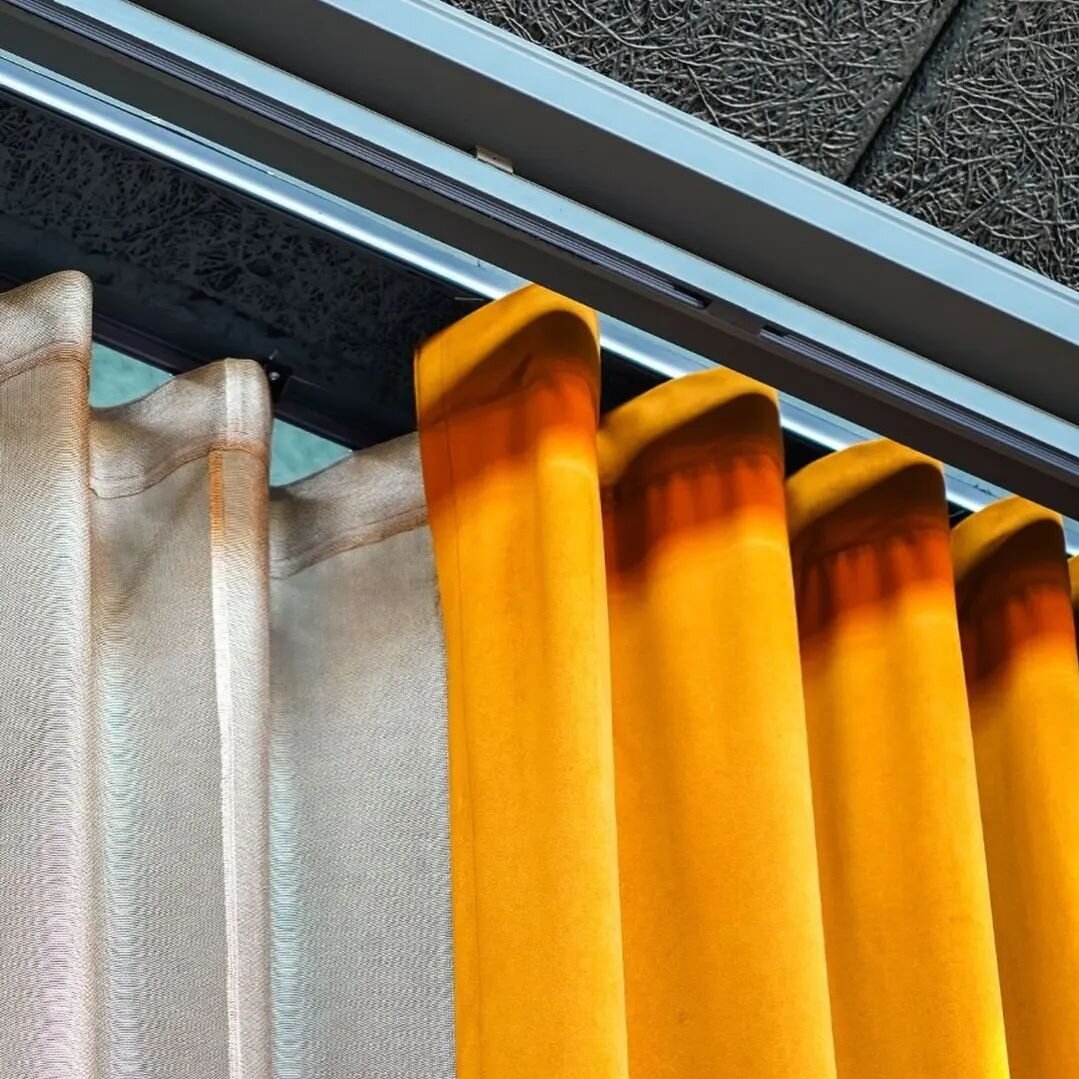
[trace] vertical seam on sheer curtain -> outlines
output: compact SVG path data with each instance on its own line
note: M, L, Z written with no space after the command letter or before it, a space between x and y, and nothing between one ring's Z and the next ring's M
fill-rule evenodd
M478 1075L482 1077L483 1069L482 1036L483 998L480 980L480 939L476 904L478 893L476 877L476 842L472 801L471 762L468 744L468 711L465 705L466 692L463 657L464 647L464 584L460 558L460 535L457 486L454 474L452 444L450 436L451 415L447 413L441 421L450 485L454 535L454 565L458 591L457 617L459 649L458 666L461 700L460 712L463 737L457 739L459 751L462 747L465 754L463 773L467 784L466 794L470 847L469 856L472 894L470 898L471 928L475 951L473 970L477 1007L475 1057ZM445 340L439 342L437 371L439 380L439 401L445 401ZM453 869L452 863L453 851L452 835L453 803L452 790L448 790L450 843L451 912L454 908L452 893ZM452 740L448 739L448 749L452 752ZM450 703L447 699L447 718L450 713ZM448 776L452 774L452 767L448 767Z
M239 931L236 904L235 797L232 783L235 775L231 664L227 567L221 566L221 560L227 557L223 463L224 451L214 450L208 456L211 545L212 615L215 639L215 672L221 760L221 798L223 877L225 895L226 985L229 1038L229 1073L238 1077L244 1075L239 1009ZM226 418L231 411L226 395ZM229 382L226 378L225 387L227 396Z
M91 664L92 582L87 572L77 596L68 588L60 602L46 601L49 607L63 606L60 617L51 619L50 644L57 647L56 630L62 634L79 620L79 606L83 607L82 642L73 644L71 632L59 647L84 683L80 708L68 719L67 732L76 749L65 752L62 767L56 765L57 750L42 742L50 780L60 776L67 785L57 796L50 781L44 785L38 811L50 831L40 847L45 863L40 879L40 909L33 912L42 932L38 961L48 972L40 999L42 1010L33 1045L27 1048L26 1059L39 1059L52 1075L59 1075L66 1065L76 1074L90 1076L100 1055L101 1034L93 1018L102 990L92 976L77 975L79 961L97 943L90 907L80 912L79 903L94 900L92 800L96 774L91 771L90 786L79 782L80 756L90 763L92 687L88 680ZM88 414L84 411L78 423L63 433L66 465L76 464L84 478L89 458ZM34 359L56 346L51 342L29 354L32 358L19 370L5 373L2 382L29 372L75 362L86 374L87 366L74 356L35 365ZM71 525L62 509L49 519L51 550L64 551ZM89 495L83 489L80 494L81 537L89 555L91 536ZM58 719L50 692L44 694L47 729ZM57 954L58 942L83 953L72 964ZM64 558L71 582L81 580L69 552ZM70 846L58 856L54 848L66 839ZM80 700L73 686L69 699ZM70 1036L58 1033L71 1024ZM61 342L60 347L72 347L71 342ZM86 666L79 663L79 651Z

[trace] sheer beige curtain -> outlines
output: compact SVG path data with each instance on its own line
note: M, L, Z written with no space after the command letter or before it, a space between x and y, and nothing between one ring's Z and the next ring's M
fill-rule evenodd
M226 360L172 381L133 404L92 412L87 405L91 296L85 277L60 274L0 296L0 1073L6 1079L269 1077L275 1036L277 1077L448 1076L454 1073L443 650L415 437L394 441L272 495L266 482L270 410L264 375L253 362Z

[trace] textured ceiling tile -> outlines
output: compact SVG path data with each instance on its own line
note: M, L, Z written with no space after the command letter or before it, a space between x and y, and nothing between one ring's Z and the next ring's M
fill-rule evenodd
M576 0L450 0L456 6L623 83L834 178L846 178L954 5L952 0Z
M1070 286L1079 288L1079 2L1072 0L968 0L855 173L853 183L862 190L942 228Z

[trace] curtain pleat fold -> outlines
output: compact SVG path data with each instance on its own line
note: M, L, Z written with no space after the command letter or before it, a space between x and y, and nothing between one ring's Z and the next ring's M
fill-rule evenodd
M718 370L669 382L608 415L599 434L609 608L620 875L631 1075L644 1077L709 1075L830 1076L835 1074L812 813L812 800L784 499L782 445L775 392L731 372Z
M981 511L959 525L952 536L959 611L1000 975L1012 1079L1052 1078L1079 1075L1079 715L1079 671L1063 536L1059 516L1017 498L1008 498Z
M250 361L226 361L172 382L137 403L92 413L86 404L90 343L90 286L80 274L59 274L2 296L0 322L6 378L0 386L4 464L0 556L20 561L0 568L4 618L3 708L4 760L16 770L3 782L8 849L24 854L4 857L3 949L18 971L5 986L0 1034L4 1074L16 1076L266 1076L271 1068L266 732L268 673L265 553L269 403L262 371Z
M276 1079L420 1076L451 1079L454 1074L453 950L450 920L444 651L417 446L414 434L354 455L318 474L272 492L270 502L271 669L270 762L271 897L273 913L273 995Z
M886 440L833 453L786 479L776 393L719 368L666 383L599 419L599 329L595 313L534 285L484 307L420 346L415 357L418 433L369 448L285 489L267 487L271 400L258 364L220 360L117 409L88 409L91 286L80 274L59 274L0 296L0 1069L3 1079L875 1079L1061 1079L1079 1075L1079 681L1075 620L1079 560L1067 561L1060 517L1015 497L1001 500L950 530L940 464Z
M94 413L90 425L90 493L92 509L93 655L101 858L104 1038L98 1052L109 1075L266 1074L270 1066L268 854L266 728L269 685L266 557L269 408L262 371L251 361L225 361L168 383L139 401Z
M603 541L597 468L598 342L593 312L532 286L469 316L426 343L416 357L416 384L421 453L446 636L449 717L450 817L459 1078L467 1079L517 1075L625 1077L627 1066Z
M0 507L0 780L0 979L0 1072L15 1076L92 1075L99 1054L99 990L92 965L98 941L93 847L97 809L93 799L94 726L91 681L91 505L86 483L89 453L89 413L86 391L91 346L90 283L79 274L59 274L0 295L0 464L4 483Z
M975 767L954 593L947 510L940 467L929 459L889 442L870 442L831 454L797 472L787 487L835 1048L840 1076L1002 1076L1008 1073Z

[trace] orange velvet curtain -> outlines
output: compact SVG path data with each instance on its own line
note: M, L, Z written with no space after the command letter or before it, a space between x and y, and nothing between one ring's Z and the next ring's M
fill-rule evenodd
M416 368L421 451L446 638L450 771L450 839L459 1079L652 1079L838 1077L1062 1079L1079 1075L1079 677L1066 556L1059 519L1017 498L1002 501L950 531L940 466L891 442L872 442L826 457L785 481L776 394L764 386L721 369L669 382L598 421L598 353L595 315L542 289L529 288L477 312L420 348Z

